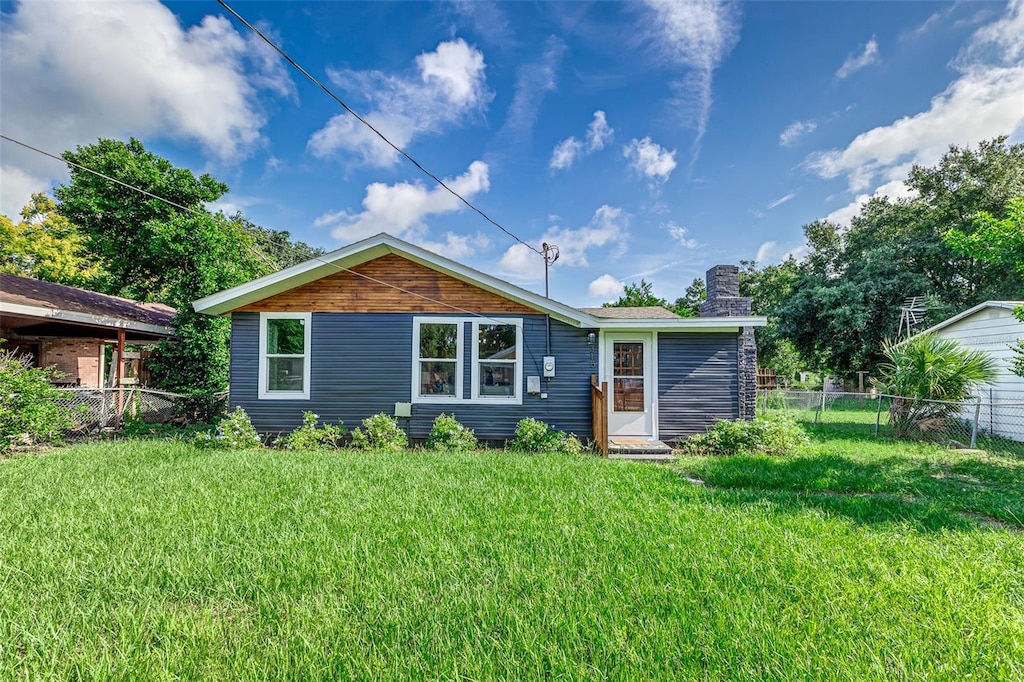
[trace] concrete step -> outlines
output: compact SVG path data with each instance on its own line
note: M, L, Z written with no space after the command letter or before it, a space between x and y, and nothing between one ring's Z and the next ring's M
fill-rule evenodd
M609 458L649 461L673 461L672 449L662 441L651 438L633 437L635 438L614 437L609 440Z

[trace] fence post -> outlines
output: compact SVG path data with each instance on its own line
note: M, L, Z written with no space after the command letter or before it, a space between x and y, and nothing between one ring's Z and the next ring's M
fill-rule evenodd
M874 434L876 438L879 436L880 416L881 413L882 395L880 392L877 399L877 407L875 429Z
M971 435L970 448L974 449L976 446L981 405L980 395L976 400L974 416Z
M825 386L823 383L821 394L821 398L815 416L814 424L817 425L819 421L819 415L823 412L825 405Z

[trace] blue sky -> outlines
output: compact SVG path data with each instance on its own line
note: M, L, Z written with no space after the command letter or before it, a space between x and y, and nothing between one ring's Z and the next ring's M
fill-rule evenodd
M593 305L616 297L624 283L646 278L660 295L672 300L711 265L753 259L766 264L803 251L802 225L825 216L843 224L870 195L906 196L902 180L912 163L933 164L951 144L968 145L1001 134L1024 140L1024 2L975 2L541 3L234 3L240 13L269 32L294 58L425 165L527 243L557 243L562 254L551 275L552 297L574 305ZM411 165L379 145L335 103L275 56L214 2L82 2L2 3L2 132L55 153L103 137L140 137L150 149L196 171L209 171L232 187L219 206L329 250L383 230L537 291L544 287L541 259L438 190ZM13 216L33 192L67 179L59 164L3 142L0 210Z

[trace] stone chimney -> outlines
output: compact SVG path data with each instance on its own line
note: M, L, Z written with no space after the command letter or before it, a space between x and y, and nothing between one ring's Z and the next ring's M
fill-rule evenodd
M751 315L751 298L739 297L739 267L732 265L716 265L706 272L707 298L700 306L700 317L739 317ZM738 339L737 353L738 373L738 403L740 419L751 419L755 416L756 404L756 374L757 370L756 345L753 327L742 327Z

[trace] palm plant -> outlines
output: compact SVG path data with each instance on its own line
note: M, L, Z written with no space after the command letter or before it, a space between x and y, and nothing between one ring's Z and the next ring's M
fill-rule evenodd
M941 424L959 411L959 403L969 397L976 386L993 381L996 376L996 362L986 353L962 348L956 341L925 333L899 343L886 341L883 346L883 352L888 361L879 366L880 378L875 380L875 384L882 392L894 396L890 409L891 424L897 437L907 437L912 429L922 433Z

